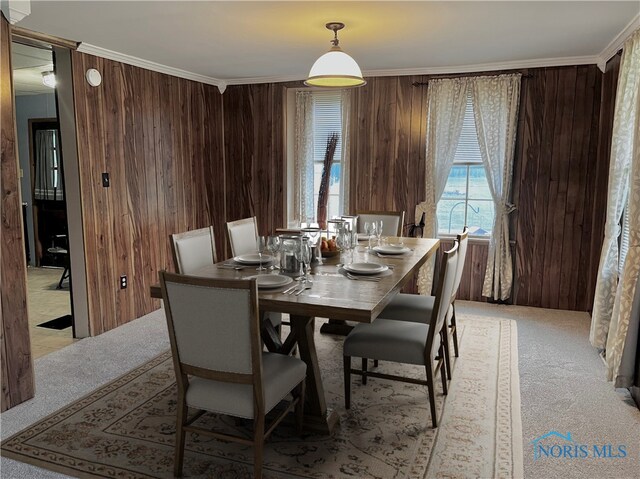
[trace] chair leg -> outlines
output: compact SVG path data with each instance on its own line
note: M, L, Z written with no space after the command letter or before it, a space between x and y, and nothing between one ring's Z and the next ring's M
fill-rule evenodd
M183 396L178 401L177 409L176 432L176 441L174 463L174 473L175 477L181 477L182 475L186 432L183 427L187 420L187 414L188 410Z
M262 479L263 458L264 448L265 419L264 414L259 414L254 420L254 479Z
M454 301L452 308L453 308L451 321L451 325L453 333L452 336L453 336L454 350L454 354L456 358L459 357L459 349L457 331L456 314L455 307L455 303Z
M351 365L351 356L344 356L344 389L345 405L345 409L350 409L351 403L351 371L350 373Z
M435 395L434 380L432 366L430 358L427 362L426 369L427 384L429 396L430 408L433 428L437 428L437 421L435 399Z
M443 390L443 394L446 395L448 394L447 380L446 371L446 359L443 359L443 361L440 366L439 370L441 377L442 384ZM445 349L444 345L441 345L440 350L441 355L446 355ZM446 325L444 325L444 330L446 330Z
M366 358L362 358L362 373L363 371L362 380L362 384L365 385L367 384L367 374L366 374L368 370L368 359Z
M376 369L379 365L379 360L375 359L374 360L374 367L376 367Z
M446 324L442 327L442 332L441 336L442 342L444 349L444 363L446 371L446 375L448 379L452 378L449 343L448 328Z
M303 431L304 405L305 397L305 390L306 382L304 379L297 388L298 389L297 394L298 402L295 408L295 420L297 432L300 436Z

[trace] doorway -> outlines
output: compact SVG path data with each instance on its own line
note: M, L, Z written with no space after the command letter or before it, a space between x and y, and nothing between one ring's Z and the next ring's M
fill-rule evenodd
M69 249L67 209L64 179L64 163L61 145L60 124L56 99L55 56L52 48L31 45L13 41L12 46L12 57L18 150L26 254L29 325L33 357L37 358L71 344L74 340L72 301L72 290L69 267Z

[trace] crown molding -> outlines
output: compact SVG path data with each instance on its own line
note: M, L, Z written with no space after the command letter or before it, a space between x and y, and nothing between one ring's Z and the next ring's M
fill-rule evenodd
M409 76L467 73L474 73L488 71L513 70L531 68L593 64L598 62L599 56L594 55L590 56L580 56L542 59L522 60L468 65L399 69L389 69L367 70L363 71L363 77ZM300 75L283 75L281 76L270 76L239 78L226 80L227 85L235 85L269 83L275 83L306 80L306 76Z
M168 66L140 58L110 50L83 42L77 47L78 52L89 54L153 71L210 85L217 86L221 94L224 93L227 85L226 81L212 77L207 76Z
M617 52L621 47L622 49L624 43L636 29L640 29L640 11L627 25L605 48L598 56L598 66L602 72L605 72L606 64Z
M9 22L13 25L22 20L26 17L31 13L31 9L30 0L2 0L1 5L2 10Z

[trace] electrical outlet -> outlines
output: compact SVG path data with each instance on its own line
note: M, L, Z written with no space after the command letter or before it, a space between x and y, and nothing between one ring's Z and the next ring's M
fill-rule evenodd
M106 188L110 186L110 179L109 174L108 172L104 172L103 174L102 172L102 186Z
M127 276L125 275L121 275L120 278L120 289L126 289L127 287Z

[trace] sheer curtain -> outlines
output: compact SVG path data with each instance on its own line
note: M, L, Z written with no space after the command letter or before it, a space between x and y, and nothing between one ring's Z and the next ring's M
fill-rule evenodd
M36 199L47 200L63 200L62 170L59 163L56 146L57 134L56 130L50 129L40 129L35 131L34 142L34 187L34 195Z
M313 201L313 102L312 93L308 91L297 91L295 99L296 108L295 117L294 162L294 220L300 223L314 221L315 215Z
M640 31L636 31L624 45L615 104L609 175L605 233L597 279L591 324L590 339L592 345L607 350L606 355L609 379L613 379L619 367L630 316L633 288L637 281L640 264L640 170L640 119ZM620 223L626 204L630 207L629 224L629 247L621 277L619 279L619 254L618 239L621 231Z
M614 115L607 217L607 228L601 260L592 320L591 337L592 344L599 347L605 343L608 380L615 380L615 387L630 387L634 381L634 368L629 363L635 362L636 358L631 358L627 350L637 348L637 333L628 335L630 329L637 332L639 320L637 306L634 311L634 303L640 272L640 29L624 44ZM619 223L624 208L628 208L628 248L620 277L617 276ZM609 225L617 219L616 228ZM626 365L621 367L624 356Z
M343 90L341 94L341 114L342 130L341 137L342 141L341 154L341 179L342 209L342 214L349 214L350 174L350 138L351 90Z
M495 207L495 216L491 237L482 295L497 300L507 300L510 296L513 278L511 253L509 242L509 215L515 207L509 203L511 191L513 163L517 125L517 119L519 103L521 74L472 78L470 89L479 144L489 186Z
M426 156L426 200L417 205L415 212L415 223L419 222L423 212L425 213L425 225L423 233L423 237L433 238L437 236L437 219L436 212L438 202L445 188L447 179L453 163L463 124L467 97L468 78L430 80L428 84L427 101ZM426 295L431 294L434 258L431 258L420 271L418 277L418 289L420 294Z

